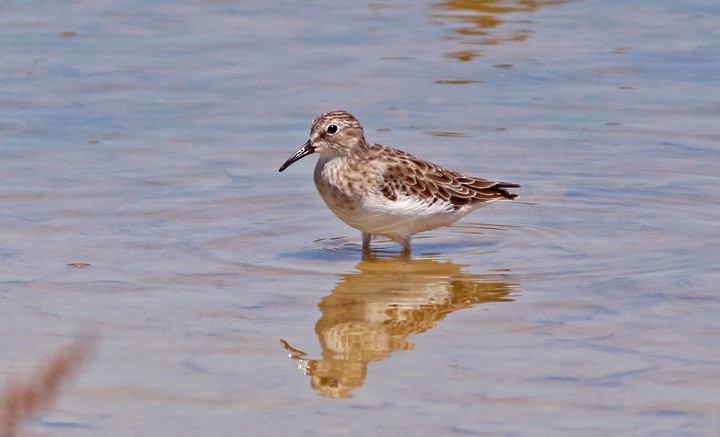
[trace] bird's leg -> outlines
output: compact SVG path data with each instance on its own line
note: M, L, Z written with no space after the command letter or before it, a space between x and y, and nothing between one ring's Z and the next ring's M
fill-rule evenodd
M411 253L411 248L410 237L407 237L402 239L400 243L402 247L403 251L402 252L402 256L403 258L408 257L410 257Z
M367 260L372 259L372 255L370 247L370 243L372 238L372 234L362 232L362 236L363 240L362 245L362 258L363 260Z
M372 238L372 234L367 233L363 232L362 235L362 247L363 251L369 251L370 249L370 243Z

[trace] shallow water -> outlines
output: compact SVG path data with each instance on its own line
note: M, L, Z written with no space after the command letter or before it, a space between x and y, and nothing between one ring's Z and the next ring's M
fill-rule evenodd
M457 2L329 3L134 2L3 5L0 17L0 79L2 206L0 213L0 372L4 378L29 372L41 358L83 331L98 331L100 349L50 411L34 418L28 430L51 435L276 435L476 434L507 435L710 435L720 430L720 300L718 296L720 231L720 79L720 8L713 2L635 2ZM362 260L359 234L327 211L312 185L313 158L306 158L279 175L278 166L305 141L310 121L317 113L340 108L353 112L365 126L366 137L472 175L521 183L518 201L493 203L450 227L416 236L412 260L399 259L396 244L374 241L375 260Z

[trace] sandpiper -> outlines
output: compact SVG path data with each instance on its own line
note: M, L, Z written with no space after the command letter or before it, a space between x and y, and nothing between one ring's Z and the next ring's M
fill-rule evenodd
M462 175L399 150L377 144L366 142L362 126L354 116L344 111L331 111L316 117L312 122L308 141L279 168L280 173L297 160L313 153L319 153L319 158L314 171L314 179L318 192L335 215L346 223L362 232L364 252L368 252L373 235L385 236L401 245L404 254L410 254L410 239L416 233L450 225L479 207L500 199L514 199L518 195L508 192L507 188L519 188L518 184L494 181Z

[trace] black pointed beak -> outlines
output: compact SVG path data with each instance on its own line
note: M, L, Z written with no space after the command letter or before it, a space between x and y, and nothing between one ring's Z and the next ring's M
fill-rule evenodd
M279 168L279 172L283 171L292 164L302 158L315 152L315 147L311 143L309 139L297 152L293 155Z

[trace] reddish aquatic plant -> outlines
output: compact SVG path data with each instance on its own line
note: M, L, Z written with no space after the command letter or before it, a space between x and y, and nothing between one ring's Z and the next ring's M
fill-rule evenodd
M0 437L14 437L18 435L19 427L23 422L32 416L49 409L64 384L74 377L95 348L96 342L95 337L81 336L71 344L64 347L49 356L29 375L20 377L14 375L9 379L0 395Z

